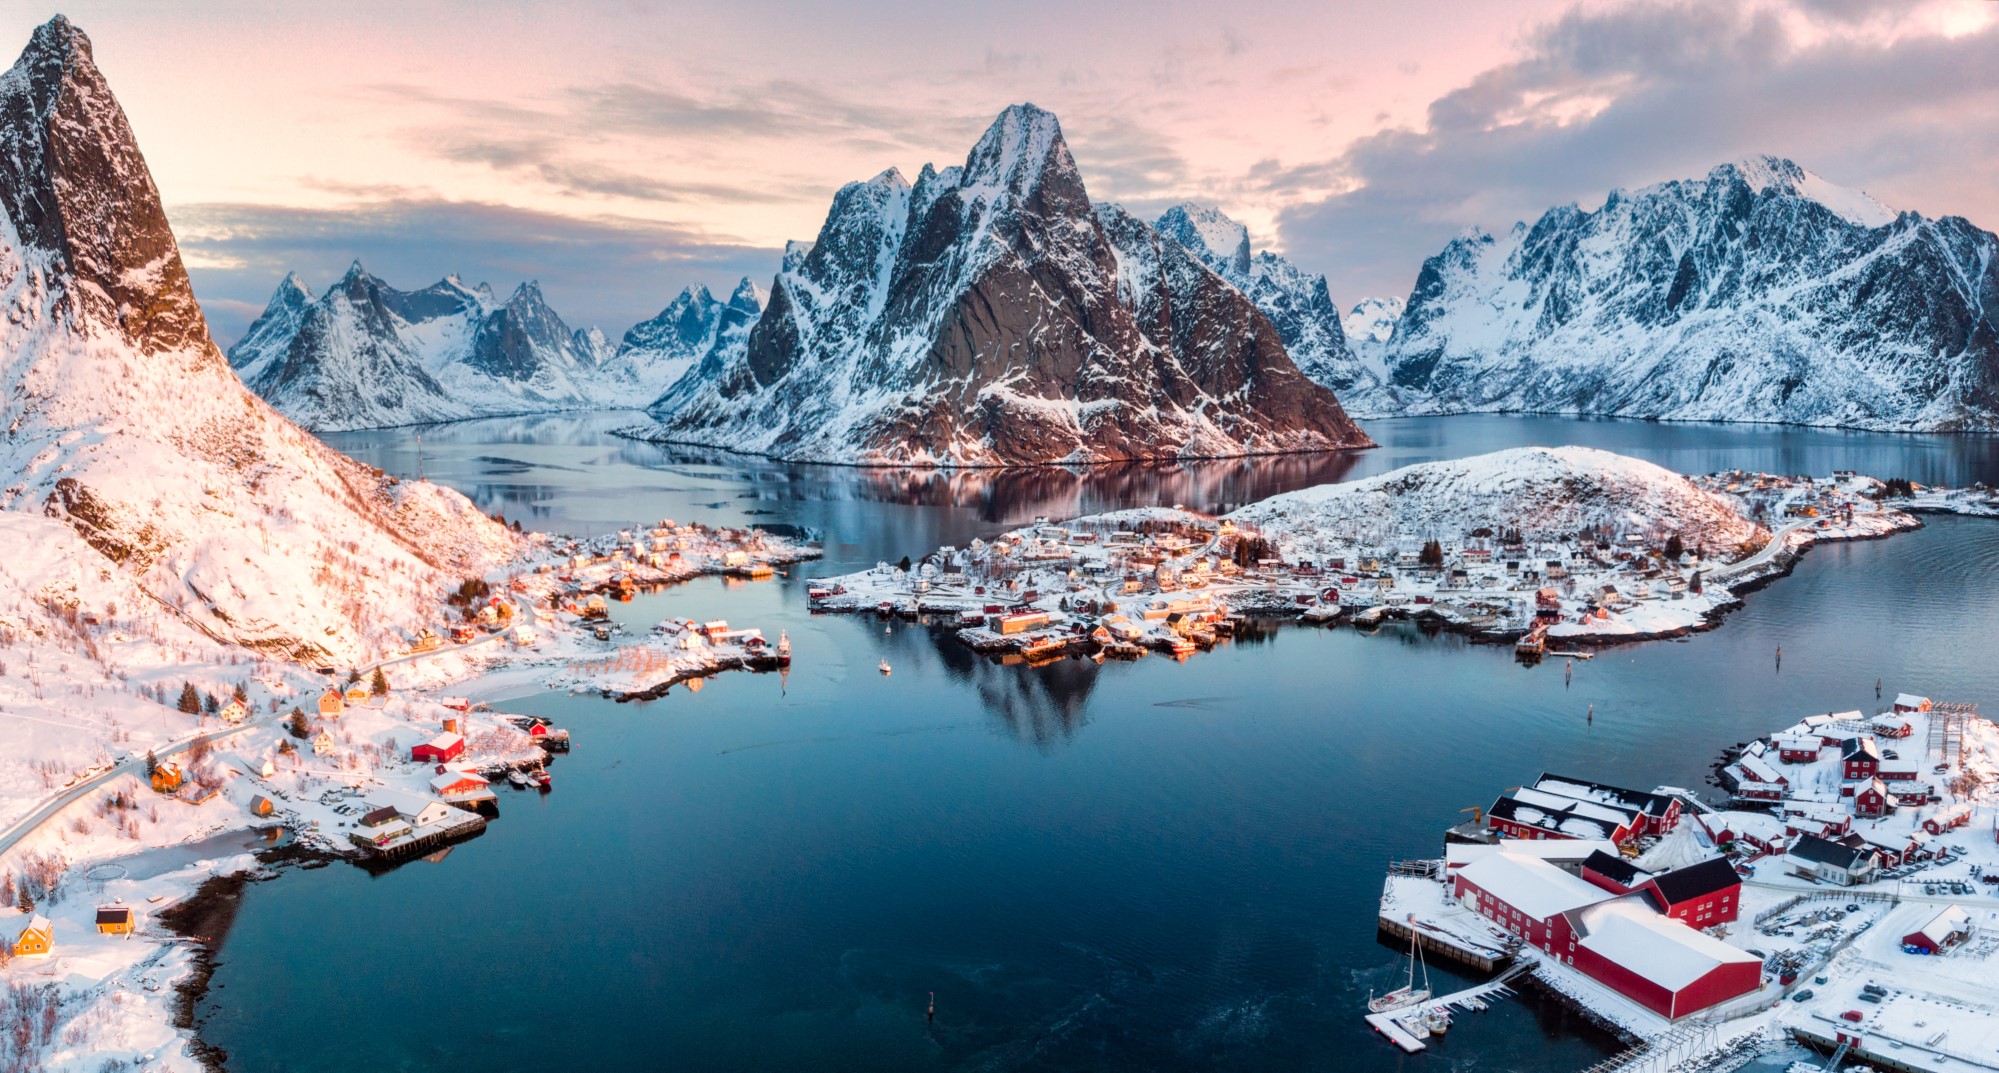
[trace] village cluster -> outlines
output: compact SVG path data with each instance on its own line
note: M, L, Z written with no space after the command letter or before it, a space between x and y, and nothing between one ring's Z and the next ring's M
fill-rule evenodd
M1720 809L1688 790L1668 786L1642 792L1552 773L1509 791L1447 833L1443 858L1398 862L1386 880L1380 918L1383 929L1425 951L1480 968L1525 972L1644 1047L1696 1045L1707 1050L1784 1037L1905 1071L1999 1069L1999 996L1992 987L1999 947L1999 813L1999 730L1968 706L1904 694L1871 716L1855 711L1814 715L1733 751L1719 773L1733 799ZM1404 1049L1419 1050L1462 1000L1418 987L1412 971L1410 985L1388 997L1369 1021Z
M1848 473L1818 480L1736 472L1697 479L1703 488L1732 498L1774 534L1762 548L1693 546L1663 526L1632 533L1601 525L1557 540L1528 540L1513 528L1481 526L1459 534L1261 530L1234 520L1174 509L1123 510L1051 525L1046 519L986 541L942 547L922 560L816 581L809 594L815 610L929 618L957 624L959 640L976 649L1035 662L1074 656L1135 658L1153 650L1183 658L1230 635L1245 613L1290 615L1308 623L1372 626L1387 618L1423 617L1491 641L1512 640L1522 657L1537 658L1571 647L1673 636L1708 627L1739 601L1733 590L1783 571L1801 548L1818 541L1875 538L1920 525L1912 515L1879 502L1880 482ZM1932 510L1978 510L1987 499L1938 499Z
M549 792L551 763L571 746L568 732L537 716L504 713L450 692L478 678L480 687L597 688L622 695L740 667L780 669L790 659L788 638L767 643L759 630L673 620L624 645L610 607L640 591L706 574L760 580L817 552L809 544L755 531L672 523L575 541L543 542L505 578L467 580L405 650L380 663L348 671L265 663L180 668L195 680L145 683L126 704L161 726L126 744L114 744L89 767L50 770L40 800L9 797L0 835L0 958L21 980L60 979L66 983L20 991L16 1001L50 1008L90 997L92 1018L113 1018L127 1029L101 1028L100 1043L136 1055L171 1044L171 982L187 970L168 919L210 875L259 867L239 845L204 855L191 852L179 867L138 881L117 864L141 844L197 844L251 824L283 832L307 853L350 857L369 867L389 867L418 855L441 859L453 844L484 832L505 792ZM61 1042L35 1036L20 1051L38 1053Z

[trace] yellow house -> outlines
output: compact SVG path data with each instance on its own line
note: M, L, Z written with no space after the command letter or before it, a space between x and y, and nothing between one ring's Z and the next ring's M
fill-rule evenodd
M259 817L266 817L272 815L275 810L274 804L268 797L261 795L254 795L250 807L253 814Z
M49 956L53 950L53 931L51 922L44 916L38 914L30 918L29 922L19 934L13 945L14 956Z
M318 711L321 719L334 719L340 717L344 710L344 702L341 692L337 689L330 688L318 699Z
M357 684L346 691L345 698L345 703L358 705L365 703L370 695L367 689Z
M134 913L130 907L120 905L100 906L96 912L96 929L102 934L130 934L134 927Z
M151 778L152 785L155 790L162 793L173 793L180 789L186 780L183 771L174 763L159 763L155 769Z

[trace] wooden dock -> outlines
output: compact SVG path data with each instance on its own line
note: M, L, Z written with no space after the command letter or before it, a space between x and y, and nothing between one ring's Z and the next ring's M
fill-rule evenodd
M1532 970L1537 963L1533 958L1521 958L1494 980L1461 991L1437 997L1395 1011L1366 1014L1365 1019L1369 1026L1407 1053L1417 1053L1427 1049L1428 1030L1411 1030L1412 1020L1428 1011L1441 1007L1455 1011L1483 1012L1492 1002L1512 995L1511 981Z

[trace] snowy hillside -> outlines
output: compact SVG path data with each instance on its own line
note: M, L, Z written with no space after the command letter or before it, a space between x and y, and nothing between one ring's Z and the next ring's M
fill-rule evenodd
M1468 230L1426 262L1386 351L1392 381L1414 412L1507 411L1570 412L1673 419L1762 421L1899 430L1958 430L1999 428L1999 239L1959 218L1896 214L1862 192L1841 188L1785 160L1765 157L1714 168L1704 179L1668 182L1631 193L1615 190L1597 212L1562 206L1499 237Z
M1605 527L1612 533L1633 534L1678 533L1688 546L1730 547L1767 538L1767 532L1740 512L1730 500L1704 490L1689 479L1647 462L1591 448L1518 448L1452 461L1418 464L1356 482L1324 485L1278 495L1243 508L1229 516L1241 524L1275 534L1314 533L1357 537L1422 535L1443 540L1462 540L1481 527L1496 533L1513 528L1529 541L1565 539L1586 528Z
M535 282L524 283L502 304L484 285L469 289L453 275L418 291L399 291L370 274L356 261L340 281L315 301L295 272L282 281L264 311L228 355L245 383L303 426L321 431L382 427L481 416L592 407L614 398L630 406L632 382L647 371L643 358L624 364L629 375L615 391L600 382L596 370L608 360L610 348L599 332L571 330L547 304Z
M1290 356L1307 377L1334 390L1346 411L1361 418L1390 415L1400 410L1400 402L1386 382L1384 370L1356 354L1323 275L1308 274L1293 263L1268 251L1252 251L1246 228L1214 208L1185 203L1170 209L1153 225L1159 233L1181 244L1203 263L1249 297L1277 329Z
M0 416L10 433L0 444L0 508L62 523L9 526L16 537L75 544L32 554L120 578L132 594L116 608L76 607L95 590L74 570L51 577L9 576L8 585L38 588L0 594L15 606L66 607L124 620L172 619L213 639L296 660L353 659L403 643L405 634L433 618L442 590L515 554L519 540L454 492L386 477L332 451L246 391L211 340L143 158L81 32L59 16L41 27L0 83L0 297L10 314L0 322Z
M705 286L688 287L656 316L631 328L625 335L614 358L604 364L597 386L610 400L628 400L650 405L676 386L687 375L693 372L696 384L713 378L745 345L749 330L763 311L764 293L750 279L742 279L726 302L716 299Z
M1023 104L1003 111L960 166L923 169L913 186L894 170L840 189L816 242L789 247L763 314L718 374L690 383L655 407L659 438L798 459L876 464L989 465L1320 450L1368 443L1331 393L1300 374L1272 323L1240 291L1144 224L1123 215L1114 235L1092 205L1053 114Z

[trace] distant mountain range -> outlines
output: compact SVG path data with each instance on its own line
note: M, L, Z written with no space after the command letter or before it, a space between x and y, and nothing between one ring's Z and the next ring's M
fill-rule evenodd
M1941 431L1999 429L1999 239L1959 218L1900 213L1773 156L1721 165L1701 178L1612 193L1595 212L1564 205L1498 236L1470 228L1425 262L1409 298L1363 298L1342 315L1323 278L1250 244L1247 229L1211 206L1178 204L1150 224L1089 198L1053 115L1025 104L1003 112L962 166L924 170L912 186L893 170L840 190L816 242L789 244L768 298L746 279L725 302L693 287L611 350L596 333L571 331L528 283L503 304L450 278L417 292L396 292L356 268L317 301L292 276L230 357L248 383L309 428L342 429L524 411L646 404L660 426L641 435L794 458L898 464L975 464L1255 453L1356 445L1366 440L1347 415L1540 412Z
M633 327L615 350L597 329L574 330L549 306L535 281L521 284L503 304L484 284L470 288L453 275L414 292L399 290L368 273L357 260L339 282L315 299L295 272L282 281L265 309L227 355L243 381L292 419L320 432L383 427L498 415L650 404L686 372L739 346L761 309L761 292L746 279L725 303L699 287L689 288L655 317Z
M1889 430L1999 429L1999 241L1960 218L1894 212L1865 194L1832 184L1786 160L1762 157L1714 168L1701 180L1667 182L1631 193L1615 190L1594 213L1562 206L1499 237L1469 229L1425 263L1384 354L1390 380L1408 412L1531 411L1692 420L1779 422Z

